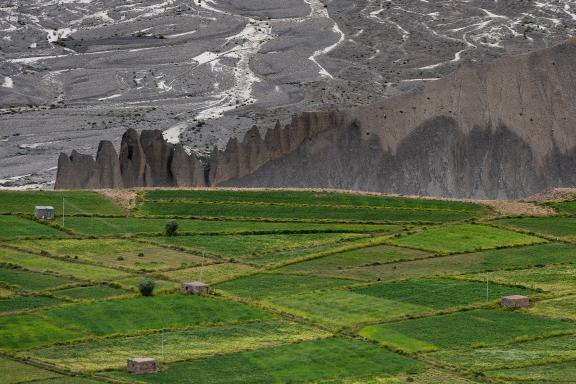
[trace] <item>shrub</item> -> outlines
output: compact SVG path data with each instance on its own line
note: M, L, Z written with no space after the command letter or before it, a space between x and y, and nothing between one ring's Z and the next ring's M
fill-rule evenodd
M139 283L138 288L142 296L153 296L153 292L155 288L155 283L153 280L149 279L145 279Z
M173 220L168 222L167 222L165 226L165 235L168 236L174 236L176 233L178 229L178 225L177 221Z

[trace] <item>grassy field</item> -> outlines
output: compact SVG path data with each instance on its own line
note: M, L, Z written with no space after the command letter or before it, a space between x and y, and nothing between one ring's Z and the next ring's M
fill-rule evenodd
M331 278L313 277L292 275L272 274L258 274L222 283L216 286L216 289L240 297L255 299L259 299L289 295L308 292L317 290L342 287L354 284L349 280Z
M177 220L179 225L178 232L182 234L206 234L269 233L273 232L286 233L316 232L321 233L339 232L344 233L390 233L400 231L403 226L391 224L359 224L309 223L293 223L250 221L197 220L185 220ZM168 219L122 218L73 217L66 219L66 229L82 234L90 235L147 234L163 234Z
M316 220L341 222L345 221L352 222L426 222L437 223L462 220L482 216L477 211L428 210L378 207L358 207L348 206L338 207L311 205L307 206L291 205L252 204L208 203L200 202L196 203L188 202L154 202L145 202L138 212L143 215L167 216L202 217L247 218L264 218L282 220Z
M124 211L110 200L95 192L78 192L46 191L0 191L0 214L12 214L16 213L33 215L35 206L54 206L57 216L61 215L63 200L64 198L64 207L66 215L123 215Z
M565 201L567 202L562 202L554 203L550 204L553 208L562 213L563 213L571 215L576 215L576 201Z
M0 263L18 266L32 271L43 272L57 273L62 275L85 280L105 280L114 279L128 275L127 273L113 269L97 266L73 262L73 260L68 261L16 251L11 249L0 247Z
M182 236L149 238L152 240L164 244L181 247L201 253L223 257L241 259L249 259L254 256L263 255L294 249L315 247L327 244L339 243L343 241L365 237L364 235L358 234L329 234L303 234L289 235L285 234L265 235L242 235L206 236Z
M29 291L41 291L46 289L53 288L69 284L75 282L67 278L53 275L44 274L13 268L6 268L0 267L0 281L5 284Z
M534 244L547 242L543 239L506 230L487 226L467 224L459 224L430 229L422 232L391 240L393 244L434 252L441 254L461 253L495 248Z
M390 324L369 326L359 331L362 336L378 341L382 344L409 351L419 350L418 343L425 343L427 352L433 348L453 348L472 347L486 345L501 344L514 341L518 338L524 338L544 336L564 332L576 333L576 326L572 324L548 319L517 312L498 310L476 310L420 319L409 320ZM416 348L411 344L416 342ZM380 332L381 328L385 332ZM387 331L391 331L389 336Z
M17 384L27 382L53 378L62 376L59 374L46 370L23 364L19 362L2 358L0 358L0 371L2 374L2 384Z
M146 190L133 192L137 207L129 210L94 192L0 192L0 299L0 384L97 384L106 376L127 384L229 383L376 384L453 384L494 383L496 377L516 383L572 380L573 367L563 361L576 359L573 346L576 336L576 251L574 221L570 216L506 218L483 206L466 202L311 191ZM162 370L155 374L131 376L124 369L127 358L156 357ZM60 217L52 224L32 221L34 205L54 204L59 215L63 195L67 213L64 229ZM517 311L500 310L497 299L506 294L530 295L533 307ZM213 296L182 296L180 283L190 281L209 282ZM142 297L137 286L147 278L155 282L154 296ZM174 218L179 224L177 236L164 236L165 223Z
M576 240L576 217L553 217L538 217L516 218L500 219L495 221L496 224L503 225L548 236L552 236L568 240Z
M182 269L174 271L161 273L162 275L168 279L180 282L200 280L207 283L213 284L228 280L245 275L255 273L258 269L251 266L237 263L223 263L219 264L214 264L191 268Z
M326 276L351 278L369 281L380 279L384 281L392 281L400 279L448 275L458 275L466 273L535 267L556 264L570 263L576 260L576 249L574 245L552 243L542 245L492 250L480 252L417 260L361 267L314 272Z
M152 375L143 375L138 378L147 383L189 383L190 377L194 377L198 383L214 384L266 383L317 382L322 380L339 379L349 379L379 374L390 376L403 372L417 373L424 369L422 363L410 359L362 342L344 339L332 338L316 341L311 341L255 351L244 352L212 358L173 364L163 373Z
M37 296L17 296L19 297L4 299L0 299L0 313L13 312L18 311L29 310L58 304L60 301L56 299L51 297Z
M145 193L144 199L148 201L162 201L173 202L190 201L213 202L257 203L280 204L305 204L325 206L357 206L409 208L414 209L428 209L462 211L484 212L485 208L476 204L464 202L427 199L417 199L393 197L364 195L344 193L312 191L308 192L294 191L229 191L222 190L218 191L180 191L156 190Z
M390 262L408 260L430 257L432 254L416 250L394 247L386 245L381 246L362 248L346 252L339 253L299 263L291 264L280 269L280 271L288 273L292 272L299 273L320 274L349 268L372 267Z
M53 296L74 300L96 300L105 299L126 294L127 292L121 289L120 289L105 285L98 285L96 286L86 286L64 289L53 292Z
M503 296L517 294L529 296L533 291L526 289L492 284L487 289L485 283L442 279L419 279L386 284L378 284L360 288L352 289L354 292L375 297L423 306L436 309L441 309L466 305L477 302L484 302L499 299Z
M468 279L484 280L488 278L490 282L496 283L518 285L534 289L540 289L548 292L559 293L567 293L576 291L576 267L569 265L551 265L553 266L516 270L508 271L506 270L468 275L465 277Z
M372 296L364 295L344 290L331 290L314 293L308 293L269 299L268 301L278 309L316 322L326 324L338 328L366 322L396 318L411 314L416 314L429 311L426 307L407 303L403 303Z
M107 335L119 333L132 333L137 331L154 329L169 328L243 321L265 318L270 315L243 305L217 299L176 295L165 295L164 296L137 298L122 300L113 300L94 303L80 304L50 309L40 313L43 317L64 328L76 328L87 334L94 335Z
M561 335L504 346L498 346L478 348L462 350L462 349L447 350L435 352L428 355L431 358L437 361L445 362L457 368L461 368L471 370L478 372L495 369L530 366L529 365L541 364L553 361L561 361L567 359L576 359L576 351L573 346L576 341L576 335Z
M576 377L576 362L573 361L567 362L555 364L540 365L519 369L509 369L490 371L486 372L487 376L491 378L497 378L503 380L511 380L515 382L544 383L568 383L573 382L574 377Z
M0 239L13 239L25 237L48 237L52 238L59 237L63 237L67 234L47 225L44 225L31 220L29 220L15 216L0 215L0 228L2 228L2 232L0 234Z
M123 338L105 339L98 341L39 349L31 352L32 356L55 365L75 370L90 371L96 371L104 369L122 369L127 359L133 356L154 356L164 363L203 358L212 355L264 348L327 337L329 333L307 326L292 322L275 320L266 320L241 324L219 326L179 331L175 331ZM162 344L164 348L162 354Z

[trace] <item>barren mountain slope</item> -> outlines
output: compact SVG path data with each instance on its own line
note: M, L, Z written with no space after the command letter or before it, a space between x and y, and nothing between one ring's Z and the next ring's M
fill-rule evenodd
M574 0L544 1L443 0L439 1L401 0L392 1L370 0L170 0L84 0L80 1L6 0L0 6L0 186L49 185L54 179L57 153L74 149L94 153L101 138L118 143L126 128L162 130L171 142L181 141L187 150L206 155L214 145L225 146L230 137L241 137L254 123L262 128L272 126L277 118L285 125L293 113L311 109L365 105L447 76L463 62L488 62L496 57L548 47L574 35L576 16Z

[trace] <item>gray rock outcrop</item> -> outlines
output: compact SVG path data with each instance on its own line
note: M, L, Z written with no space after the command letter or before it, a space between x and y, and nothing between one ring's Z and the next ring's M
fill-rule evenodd
M183 148L165 143L159 131L145 132L138 141L135 131L124 134L120 156L120 169L125 186L188 186L299 187L334 188L438 196L505 199L527 197L548 188L576 185L576 38L557 46L528 54L507 57L490 64L462 66L458 71L444 79L428 83L415 91L352 110L340 111L306 112L294 117L286 127L277 125L263 136L255 126L241 140L231 139L223 150L215 150L209 157L206 184L200 162L193 156L188 158ZM60 155L57 188L92 188L100 183L102 167L91 165L90 159L73 152L72 156Z
M108 141L102 141L99 146L96 161L91 156L81 154L74 150L70 156L63 153L59 156L57 177L54 189L90 189L113 188L166 187L170 186L189 187L202 187L206 185L203 165L194 154L189 155L181 145L175 145L165 142L160 131L143 131L140 136L135 130L129 129L122 137L120 155L117 154L112 143Z

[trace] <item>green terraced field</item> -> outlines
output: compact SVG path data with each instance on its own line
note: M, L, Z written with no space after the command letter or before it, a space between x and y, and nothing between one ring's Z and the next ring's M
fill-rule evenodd
M78 344L52 347L31 351L31 356L66 368L87 371L95 371L105 369L122 369L127 359L136 355L140 356L151 355L160 359L165 363L191 359L203 358L209 355L231 353L239 351L273 347L279 345L320 338L330 336L327 332L296 323L276 320L268 320L235 325L228 325L179 331L168 331L163 334L159 333L116 339L105 339L95 342L87 342ZM162 339L164 343L164 354L162 354Z
M575 223L571 216L504 218L490 208L466 202L312 191L150 190L133 192L137 206L129 210L94 192L0 192L0 283L0 351L12 360L0 357L0 384L98 384L108 377L129 384L227 383L300 384L505 384L547 383L572 380L576 358L573 346L576 333L576 262ZM53 225L31 221L34 205L53 204L59 215L63 195L66 203L65 229L59 216ZM158 373L134 376L123 371L127 358L156 357L162 370ZM532 307L516 311L499 309L498 298L511 294L530 295ZM181 282L198 281L210 283L213 295L201 297L180 294ZM153 297L142 297L137 286L147 278L156 282ZM177 236L164 236L165 223L175 218L179 224ZM566 214L571 203L560 203Z
M506 368L519 367L569 359L576 360L576 351L573 346L576 341L576 335L562 335L504 346L497 346L469 349L465 350L459 349L439 351L427 355L434 360L446 362L457 368L469 369L478 372L486 370Z
M405 321L390 324L369 326L359 331L362 336L375 340L383 344L410 351L415 350L414 344L424 343L431 348L457 348L499 344L515 341L518 337L537 337L565 332L576 333L576 326L572 324L512 311L496 310L476 310L439 316Z
M147 374L138 377L146 383L167 383L180 384L189 383L190 377L194 377L199 384L270 383L311 382L359 378L380 374L392 376L402 372L418 373L424 369L421 363L362 342L344 339L332 338L324 340L311 341L268 349L240 353L170 365L167 370L159 374ZM126 377L125 373L119 376Z
M562 202L550 204L553 208L562 213L565 213L571 215L576 215L576 201L565 201L567 202Z
M236 296L245 298L258 299L290 295L318 290L348 286L354 283L350 280L292 275L272 274L258 274L222 283L216 286L217 289Z
M576 239L576 218L572 217L556 217L536 217L501 219L495 221L496 224L503 225L549 236L554 236L568 240L572 240Z
M371 266L313 272L327 276L351 278L369 281L374 281L378 279L385 281L432 276L449 275L460 275L466 273L535 267L540 267L546 265L570 263L576 260L576 246L565 244L552 243L541 245L524 247L500 249L473 253L439 257Z
M258 203L281 204L307 204L325 206L359 206L390 207L420 209L485 212L485 208L476 204L464 202L427 199L418 199L378 196L364 195L345 193L326 192L274 191L230 191L222 190L204 191L200 190L194 191L182 191L157 190L144 193L144 199L148 201L164 201L173 202L190 201L213 202Z
M391 240L393 244L444 254L459 253L475 251L494 248L534 244L547 242L543 239L506 230L487 226L467 224L460 224L430 229L411 235Z
M302 248L309 248L321 246L327 244L338 244L348 240L361 239L366 235L356 234L336 234L328 233L326 234L301 234L289 235L285 234L267 235L243 235L207 236L186 236L164 237L149 238L149 240L168 245L181 247L201 253L202 252L215 256L233 258L250 261L251 259L269 255L273 253L282 253L286 251Z
M31 381L38 382L38 380L48 379L61 376L59 374L46 370L23 364L19 362L2 358L0 358L0 371L2 374L2 384L17 384Z
M49 226L38 223L34 221L14 216L0 215L0 228L2 228L0 235L0 239L12 239L26 237L49 237L53 238L66 236L65 233Z
M384 284L378 284L365 287L352 289L353 292L400 302L414 304L436 309L441 309L466 305L477 302L491 301L504 296L517 294L529 296L535 292L527 289L491 284L487 288L485 283L443 279L420 279Z
M35 206L54 206L57 216L61 216L62 204L64 198L64 206L66 215L114 215L119 216L123 215L123 210L110 200L97 193L93 192L31 191L0 191L0 214L24 214L33 215Z
M66 276L70 276L74 278L86 280L102 280L115 279L120 277L127 276L127 273L118 270L80 263L47 257L16 251L6 248L0 248L0 263L15 265L32 271L56 273Z
M142 330L168 328L251 320L269 317L266 313L238 304L218 299L177 295L166 295L162 296L149 297L81 304L50 309L40 313L43 317L62 327L77 327L87 334L96 335L106 335L118 333L129 333Z
M0 299L0 313L1 313L30 310L47 306L54 305L60 302L59 300L50 297L38 296L17 296L19 297L4 299Z
M191 202L146 202L140 209L139 213L143 215L164 216L207 217L242 218L262 218L282 220L294 220L347 222L426 222L437 223L462 220L483 216L479 212L475 211L428 210L380 207L358 207L348 206L338 207L311 205L307 206L291 205L257 204L242 204Z
M329 273L335 271L351 268L372 267L396 261L410 260L429 257L433 254L416 250L394 247L386 245L381 246L362 248L346 252L338 253L299 263L291 264L280 269L281 272L315 274Z
M491 371L486 372L487 377L496 378L503 380L511 380L514 382L545 383L543 384L562 383L568 383L573 382L574 377L576 377L576 362L573 361L555 364L539 365L518 369L507 369Z
M126 294L127 292L121 289L120 289L105 285L100 285L96 286L77 287L60 290L53 292L54 296L68 299L77 300L96 300L105 299Z
M388 233L400 231L403 226L391 224L360 224L292 223L249 221L198 220L197 220L177 220L179 225L178 234L207 234L268 233L275 232L282 233L321 232L328 233L332 232L339 233ZM66 229L79 233L89 235L147 234L163 234L167 219L121 218L72 217L66 220Z
M73 281L64 277L33 272L20 269L0 267L0 282L22 289L32 291L40 291L51 288L54 288L72 283Z

